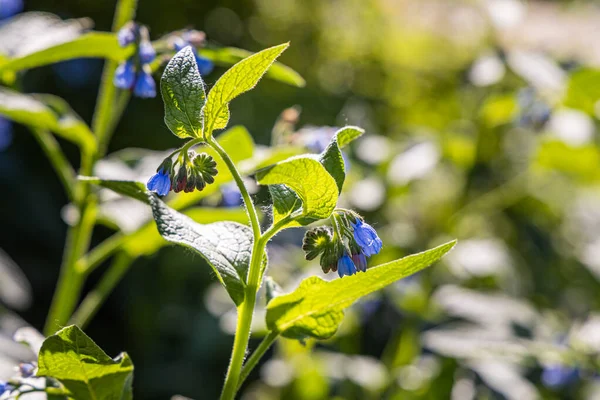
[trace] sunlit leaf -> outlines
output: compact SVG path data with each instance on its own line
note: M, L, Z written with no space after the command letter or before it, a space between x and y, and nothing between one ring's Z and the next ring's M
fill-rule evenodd
M206 98L203 81L198 70L194 54L191 47L186 47L175 55L169 62L162 76L160 86L165 109L165 123L174 134L180 138L191 137L196 137L202 132L202 111Z
M110 59L116 61L122 61L128 58L134 51L133 45L122 49L119 45L115 34L100 32L92 32L84 35L71 41L52 46L36 52L12 59L4 64L0 64L0 71L5 71L7 70L16 71L28 69L56 63L62 61L79 58L97 58Z
M168 241L188 247L196 251L208 262L236 305L242 304L244 297L244 291L251 255L253 240L252 230L248 226L233 222L217 222L209 224L198 224L188 217L170 208L163 202L155 196L150 196L150 200L154 217L159 233Z
M249 51L237 48L226 47L213 49L207 48L198 49L201 56L211 60L217 65L224 66L228 66L236 63L252 55ZM295 86L301 87L305 87L305 80L295 71L289 67L279 62L274 62L265 75L265 77Z
M341 129L335 133L330 143L323 153L321 154L319 159L325 168L335 180L338 188L338 191L341 192L345 178L345 163L342 156L341 149L359 137L364 134L364 130L360 128L351 126L348 126Z
M323 339L329 338L336 332L344 314L343 310L360 298L378 290L398 280L413 274L427 267L438 260L454 246L457 241L453 241L430 250L368 269L366 273L361 273L328 282L316 276L310 277L302 281L297 289L291 293L274 298L267 306L267 314L266 318L269 329L279 332L284 336L295 338L299 338L308 336Z
M295 192L298 197L302 200L303 207L302 217L313 219L321 219L329 217L335 208L338 200L338 192L335 180L327 171L319 161L309 156L302 156L280 162L272 166L257 172L256 177L259 184L268 185L284 184Z
M281 45L269 48L255 54L243 60L236 64L223 74L209 93L206 103L203 109L204 121L204 134L209 137L214 130L225 128L229 120L229 113L228 104L235 98L241 94L250 90L255 86L278 56L290 45L286 43Z
M59 380L75 399L82 400L96 400L100 399L113 400L127 400L132 398L133 365L128 355L124 352L113 360L83 332L77 327L73 325L62 329L45 340L39 354L37 375L51 377Z
M0 115L19 123L33 127L49 130L77 144L91 148L95 145L95 139L89 128L69 106L64 100L56 96L45 94L34 95L21 93L4 88L0 88Z

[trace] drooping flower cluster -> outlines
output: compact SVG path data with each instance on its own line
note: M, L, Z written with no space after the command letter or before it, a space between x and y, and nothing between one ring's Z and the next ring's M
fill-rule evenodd
M188 45L191 46L195 57L199 72L203 76L210 74L214 68L214 63L209 59L204 57L198 53L197 49L205 45L206 41L206 36L204 32L193 30L187 30L176 36L171 39L171 47L177 52L181 50Z
M152 176L147 183L147 188L161 196L165 196L172 190L176 193L183 191L187 193L192 192L195 190L201 191L205 188L207 184L212 184L218 172L216 168L216 163L212 157L205 153L196 154L193 150L179 155L175 164L172 160L172 154L164 160L157 169L157 173Z
M303 249L306 253L305 258L310 261L320 255L320 264L324 272L337 271L339 276L352 275L359 271L366 272L367 266L367 258L379 253L382 247L382 242L373 227L363 221L359 215L349 210L338 210L332 216L333 233L330 227L319 227L306 232L303 243Z
M147 28L134 22L128 22L118 33L118 42L121 47L125 47L131 44L137 44L137 52L131 57L116 68L114 79L114 85L120 89L129 90L133 90L133 94L138 97L145 98L151 98L156 96L156 84L151 74L151 70L149 65L156 57L156 52L149 39L149 33Z

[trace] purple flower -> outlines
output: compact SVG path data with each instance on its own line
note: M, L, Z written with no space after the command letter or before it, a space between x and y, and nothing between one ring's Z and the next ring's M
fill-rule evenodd
M359 271L366 272L367 266L367 262L365 254L361 252L352 255L352 260L354 264Z
M24 378L28 378L32 376L33 375L35 370L35 366L31 363L22 363L20 364L19 365L19 371L22 377Z
M148 190L155 192L160 196L164 196L168 194L171 189L171 182L168 171L167 172L164 168L160 168L158 172L150 178L148 182L147 181L147 186Z
M125 47L135 42L136 38L136 32L137 28L136 23L130 22L118 31L117 36L118 42L121 47Z
M134 95L138 97L145 98L152 98L156 96L156 85L154 80L150 73L143 71L138 74L133 91Z
M0 20L2 20L11 17L16 14L22 11L24 7L23 0L0 0Z
M140 43L139 50L139 55L140 59L143 64L147 64L151 62L155 59L156 55L156 52L152 45L149 41L142 41L144 42Z
M0 116L0 151L6 150L10 145L12 141L13 135L13 131L12 122L4 117Z
M373 227L368 224L357 218L355 223L352 223L353 228L354 238L356 242L361 249L365 256L369 257L378 253L379 253L382 247L382 242Z
M118 88L127 90L131 89L134 85L135 81L135 68L132 60L129 60L124 63L121 63L117 68L115 72L113 84Z
M198 68L199 71L202 76L210 74L214 68L214 63L210 60L197 54L195 48L194 50L195 56Z
M351 275L355 274L357 271L355 266L351 258L346 254L345 254L338 260L337 264L338 274L340 278L346 275L350 276Z

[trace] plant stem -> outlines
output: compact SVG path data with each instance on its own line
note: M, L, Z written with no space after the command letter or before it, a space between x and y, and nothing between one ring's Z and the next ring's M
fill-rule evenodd
M88 275L100 265L104 261L118 250L123 245L125 236L121 233L114 233L112 236L105 240L95 247L86 255L81 259L79 264L81 268L80 272L84 274Z
M129 98L127 95L124 99L125 104L117 104L117 97L123 99L114 85L113 80L114 74L118 64L117 62L107 59L103 70L99 93L92 123L92 129L98 140L98 154L103 155L106 151L112 132L116 126L116 119L112 109L117 109L117 113L120 114ZM113 21L112 31L116 32L124 26L129 21L134 19L137 5L137 0L119 0L116 7L115 15Z
M48 315L44 331L46 335L50 335L62 328L69 318L75 307L77 301L79 297L85 276L77 270L77 261L84 254L88 247L95 222L96 214L96 205L94 199L90 199L80 208L81 212L80 219L74 227L70 228L67 234L67 241L65 249L58 282L54 297Z
M63 326L69 319L79 298L86 275L82 271L80 259L88 249L97 214L95 196L90 194L89 183L81 181L76 183L74 194L75 203L79 206L80 217L75 226L69 228L64 254L57 286L44 329L46 335L52 334ZM116 124L113 119L112 109L115 103L116 91L112 82L116 66L115 62L107 60L104 70L95 111L92 123L92 127L98 142L97 149L93 149L89 146L82 146L81 164L79 174L85 176L91 176L96 159L100 159L104 154L111 130ZM118 0L113 25L113 30L117 30L134 17L137 0Z
M238 391L245 380L252 371L259 361L279 336L279 333L271 331L269 333L263 340L252 354L248 359L244 365L239 378L238 385Z
M114 289L128 270L134 259L126 252L120 252L115 258L110 268L102 277L96 288L87 294L79 307L71 318L70 323L76 324L83 329L86 327L110 294Z
M36 128L32 128L31 131L34 137L49 159L58 176L62 183L68 198L72 201L75 199L75 172L67 160L58 143L52 134L46 130Z
M256 298L261 276L261 266L267 241L261 237L260 223L256 209L241 176L234 163L226 152L214 138L211 136L206 139L207 144L217 152L226 164L234 179L242 195L250 221L253 232L254 241L247 281L244 301L238 308L238 318L231 358L221 396L221 400L232 400L236 394L242 366L248 345L253 314Z

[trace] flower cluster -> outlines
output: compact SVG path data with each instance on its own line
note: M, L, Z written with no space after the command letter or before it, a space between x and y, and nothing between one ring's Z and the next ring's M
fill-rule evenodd
M192 192L195 190L201 191L209 184L214 183L214 178L217 174L216 163L212 157L205 153L196 154L194 151L182 152L174 164L171 155L164 160L157 169L157 173L152 176L147 183L147 188L161 196L165 196L172 190L176 193L183 191L187 193Z
M324 272L337 271L339 276L352 275L359 271L366 272L367 266L367 258L379 253L382 247L382 242L373 227L363 221L359 215L349 210L338 210L332 216L333 233L329 227L319 227L306 232L303 243L303 248L306 260L311 260L320 255L320 264Z
M193 30L187 30L178 35L173 37L171 41L171 47L177 52L181 50L188 45L191 46L195 57L199 72L203 76L210 74L214 68L214 63L209 59L202 56L197 52L197 48L204 46L206 42L206 36L204 32Z
M118 33L118 42L121 47L125 47L131 44L136 44L138 51L130 58L118 66L115 72L114 81L114 85L120 89L129 90L133 90L133 94L138 97L145 98L151 98L156 96L156 84L151 74L151 70L149 65L156 57L156 52L149 39L149 34L148 29L144 26L139 25L134 22L128 22Z

